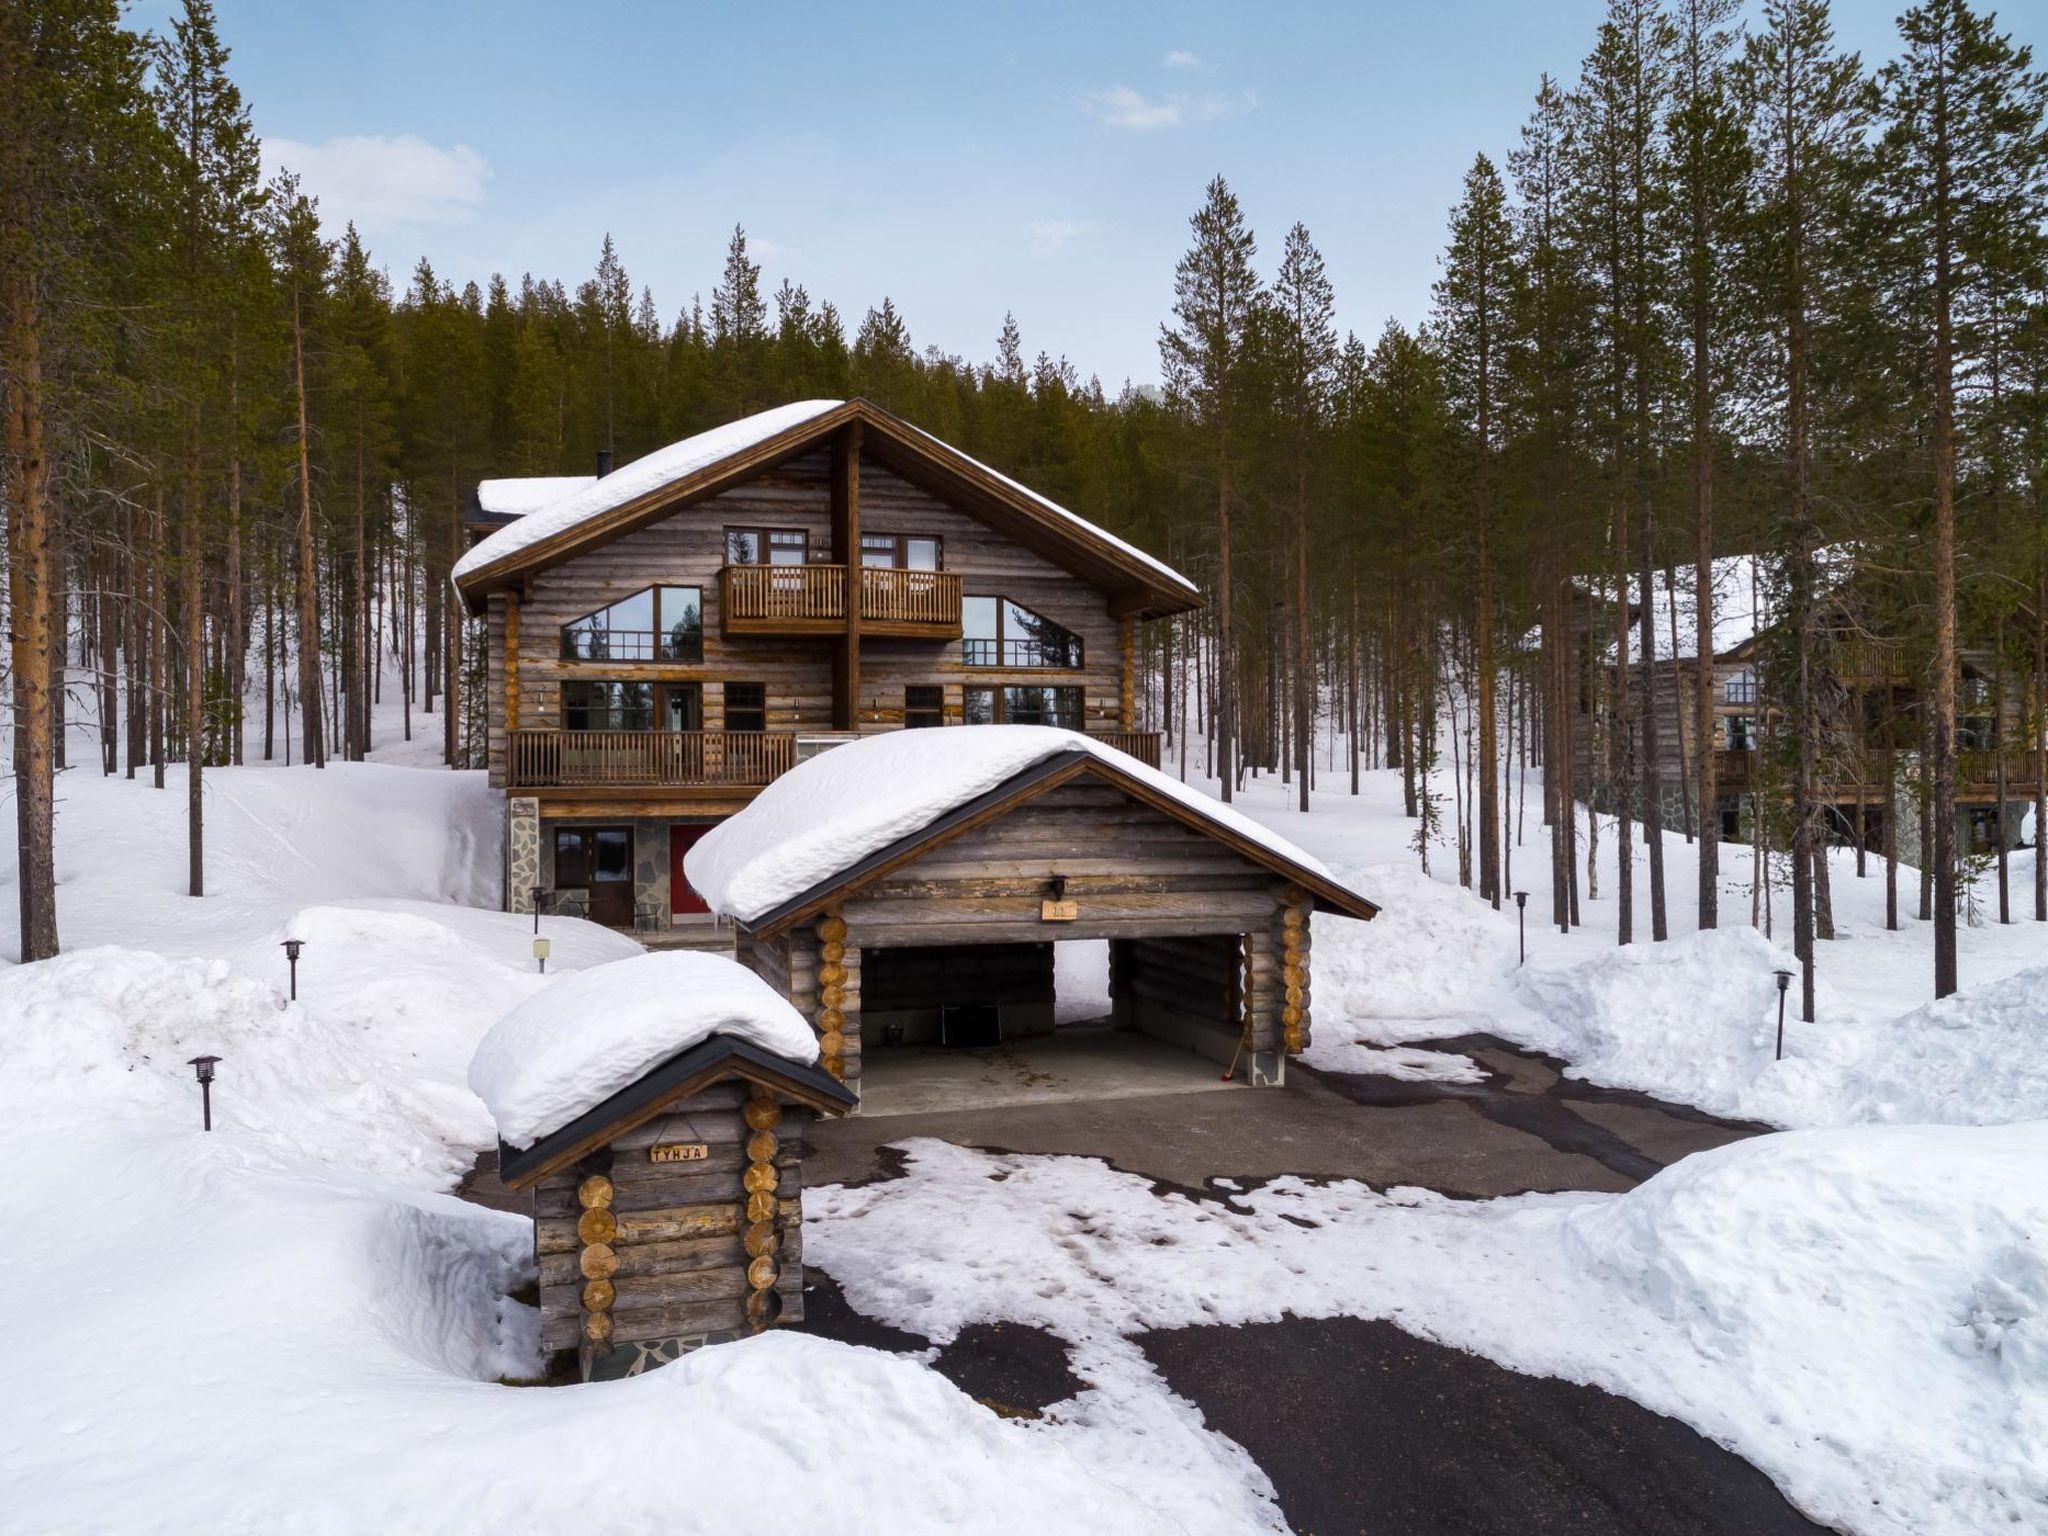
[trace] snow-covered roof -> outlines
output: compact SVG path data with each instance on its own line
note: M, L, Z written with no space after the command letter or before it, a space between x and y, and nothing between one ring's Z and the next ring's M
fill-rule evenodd
M798 1011L762 979L727 957L695 951L666 951L641 955L565 975L499 1020L482 1039L469 1067L468 1084L489 1109L507 1146L524 1149L629 1086L661 1063L717 1034L740 1038L802 1065L818 1060L817 1038Z
M589 487L596 482L596 476L535 476L483 480L477 487L478 507L484 513L502 516L524 516Z
M700 473L806 423L845 409L848 401L808 400L784 405L705 431L649 454L599 479L570 477L568 494L521 508L519 520L498 529L472 547L455 564L452 575L459 582L641 498ZM1074 532L1142 566L1172 588L1194 599L1200 591L1193 582L1161 561L947 443L864 402L852 402L864 417L898 434L907 433L942 456L1002 486L1009 493L1071 528ZM541 485L539 481L488 481L478 488L481 502L484 486L517 487Z
M973 458L914 424L905 424L914 432L946 453L957 457L1085 533L1115 547L1146 565L1164 578L1194 595L1199 590L1191 580L1145 551L1119 538L999 471Z
M979 725L943 729L880 733L824 751L776 779L750 805L700 838L685 857L688 881L715 912L751 923L1049 758L1082 752L1280 861L1326 882L1369 908L1374 903L1336 878L1322 862L1249 817L1093 738L1069 730L1027 725Z
M465 553L452 569L455 580L487 567L772 438L785 431L838 408L842 401L808 400L781 406L717 427L652 452L492 533Z

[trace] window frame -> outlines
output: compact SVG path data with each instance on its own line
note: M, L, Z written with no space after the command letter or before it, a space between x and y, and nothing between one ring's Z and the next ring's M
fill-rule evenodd
M904 689L903 728L909 729L942 728L945 724L944 699L944 686L936 684L906 684ZM928 695L929 702L912 703L913 695Z
M1086 669L1086 641L1081 634L1016 600L999 593L973 593L963 597L962 665L967 668L991 671L1013 670L1078 672ZM1071 642L1070 660L1059 662L1010 660L1006 653L1013 641L1008 634L1007 609L1013 606L1041 623L1053 626ZM978 601L987 601L995 604L996 632L992 640L967 634L965 630L968 606ZM976 660L974 647L992 644L995 660ZM1013 643L1044 645L1042 641L1027 637Z
M810 530L798 527L762 525L727 525L723 530L725 541L725 566L748 568L789 568L831 562L819 559L813 548ZM757 540L762 558L750 562L732 559L732 540L735 535L749 536ZM803 555L800 560L778 562L772 558L778 537L800 539Z
M637 665L656 663L702 665L704 653L704 588L700 585L681 582L655 582L559 626L559 653L562 660L578 663ZM646 636L648 654L629 656L610 655L598 656L582 654L574 640L580 626L643 596L649 597L651 630L606 630L604 634ZM667 641L668 627L663 622L663 592L694 592L697 618L694 653L669 654Z
M894 533L864 530L860 535L859 564L865 568L939 572L944 570L944 539L942 535ZM929 542L934 548L934 563L929 567L912 566L908 562L910 544L915 542ZM889 564L871 567L867 558L871 541L877 544L887 540L891 547Z
M768 731L769 706L765 682L750 680L724 680L721 690L722 719L723 729L729 733L764 734ZM736 689L758 689L760 701L758 705L743 705L735 707L734 694ZM735 712L753 713L757 709L762 723L757 727L741 727L733 724Z
M963 689L963 723L972 724L988 723L995 724L1017 723L1010 720L1010 694L1024 689L1043 690L1063 695L1072 694L1074 724L1056 727L1085 733L1087 717L1087 691L1085 685L1077 683L987 683L966 685ZM985 722L970 719L977 696L987 697L991 717Z

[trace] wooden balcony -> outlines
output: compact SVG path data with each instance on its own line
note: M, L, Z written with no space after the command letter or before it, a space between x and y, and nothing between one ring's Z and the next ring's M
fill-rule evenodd
M510 733L508 748L508 784L513 789L555 787L620 788L649 786L747 788L764 786L795 764L796 737L794 732L517 730Z
M1092 739L1103 743L1131 756L1147 766L1156 769L1160 767L1161 745L1160 733L1155 731L1093 731L1088 733Z
M849 568L842 564L724 566L720 573L720 621L727 635L830 635L846 629ZM873 635L938 640L956 639L961 634L962 584L956 573L876 567L855 567L862 632Z

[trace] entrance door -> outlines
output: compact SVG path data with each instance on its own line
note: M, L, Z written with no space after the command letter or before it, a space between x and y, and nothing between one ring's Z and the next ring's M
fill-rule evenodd
M630 929L634 920L632 834L631 827L558 827L555 833L555 885L557 889L583 889L587 894L589 920L606 926Z
M681 916L709 914L708 905L688 883L684 867L686 854L704 834L711 830L712 823L672 824L670 830L670 885L673 916Z

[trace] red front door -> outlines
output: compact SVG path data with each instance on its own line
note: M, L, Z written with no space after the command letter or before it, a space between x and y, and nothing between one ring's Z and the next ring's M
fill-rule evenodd
M670 832L670 867L672 915L708 914L708 906L687 881L684 869L685 856L690 848L711 828L712 823L672 824Z

